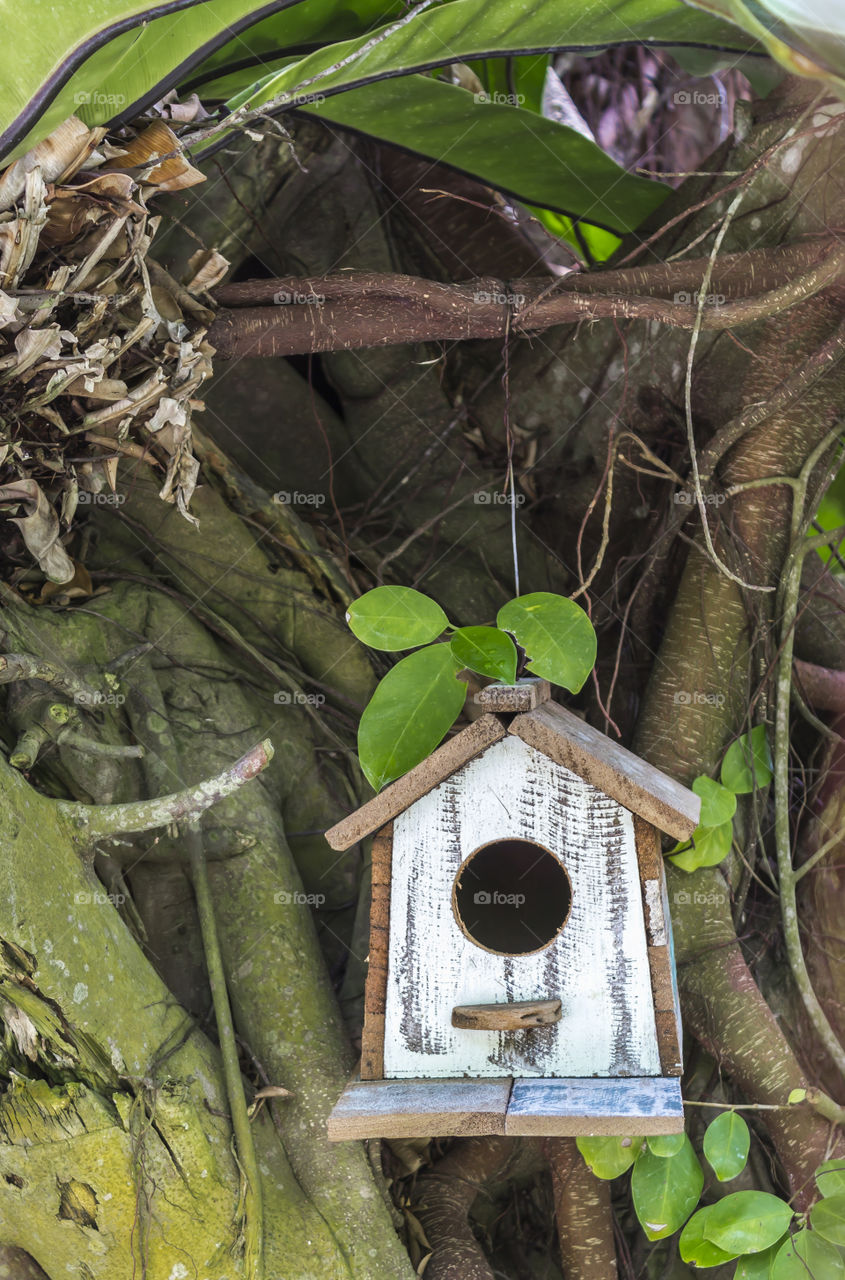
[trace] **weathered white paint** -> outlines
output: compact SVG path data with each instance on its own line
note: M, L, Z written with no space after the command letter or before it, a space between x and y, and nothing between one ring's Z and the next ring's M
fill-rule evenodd
M664 917L663 904L664 892L660 881L653 879L647 879L644 883L647 934L651 945L660 946L667 945L666 917Z
M384 1056L385 1077L660 1076L641 891L631 815L628 810L518 738L509 735L463 767L395 819L391 882L390 941ZM475 945L459 928L450 905L453 882L463 860L484 842L515 837L538 841L560 857L572 881L572 908L567 925L547 949L527 956L496 956ZM555 998L562 999L562 1020L552 1026L514 1032L462 1030L450 1025L454 1005Z
M679 1051L681 1062L683 1061L683 1029L674 945L668 896L667 876L663 865L661 877L661 888L662 908L669 950L674 1012L677 1030Z

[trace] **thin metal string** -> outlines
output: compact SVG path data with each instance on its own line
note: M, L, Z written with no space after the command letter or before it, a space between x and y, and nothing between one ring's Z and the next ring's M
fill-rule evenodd
M509 343L512 309L511 294L507 293L507 314L504 340L502 385L504 394L503 421L506 437L507 463L506 491L510 499L510 519L515 591L517 598L520 593L520 586L516 518L516 499L513 463L514 438L510 423ZM506 289L511 288L506 282Z

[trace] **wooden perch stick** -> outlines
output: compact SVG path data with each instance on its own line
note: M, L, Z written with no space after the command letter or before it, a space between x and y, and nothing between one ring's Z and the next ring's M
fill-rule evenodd
M216 291L216 301L222 306L207 335L221 359L299 354L433 340L497 339L508 333L525 335L564 323L612 318L650 320L692 330L699 313L697 292L708 263L699 260L604 272L574 273L562 279L530 278L506 281L487 276L451 285L414 276L353 272L325 277L264 279L230 284ZM802 243L767 251L767 263L754 253L727 255L714 267L699 325L702 330L726 330L776 314L830 285L845 269L845 245L827 240Z
M72 837L76 842L86 845L110 836L142 832L188 818L195 818L216 802L236 790L263 770L272 758L274 750L269 739L265 739L231 766L216 776L184 790L151 800L111 805L90 805L76 802L56 801L59 814L70 824Z

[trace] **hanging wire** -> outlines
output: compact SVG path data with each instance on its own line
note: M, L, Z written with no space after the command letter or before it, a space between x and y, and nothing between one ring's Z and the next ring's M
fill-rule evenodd
M506 493L509 494L511 534L515 589L515 596L520 596L520 587L516 519L516 504L515 481L513 463L514 438L510 423L509 341L512 310L512 299L508 292L507 297L507 314L504 341L502 386L504 394L503 420L506 436L507 460Z

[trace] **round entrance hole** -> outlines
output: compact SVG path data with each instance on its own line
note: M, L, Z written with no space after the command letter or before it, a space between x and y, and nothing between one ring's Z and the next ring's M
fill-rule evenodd
M507 955L524 955L543 949L551 943L566 923L571 906L572 892L569 876L559 860L546 847L528 840L512 838L487 843L475 851L462 863L455 880L452 896L453 909L459 925L468 938L486 951Z

